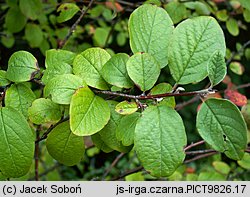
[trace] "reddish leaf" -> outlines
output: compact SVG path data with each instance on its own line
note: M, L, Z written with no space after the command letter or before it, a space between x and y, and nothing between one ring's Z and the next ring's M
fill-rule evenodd
M236 90L231 90L227 89L226 91L225 89L225 98L229 99L231 101L238 106L242 106L247 104L247 99L245 95L241 94Z
M187 167L186 169L186 173L195 173L195 169L191 167Z
M108 1L106 2L105 3L106 7L110 8L111 9L116 11L117 12L122 12L123 10L123 8L119 3L115 2L116 3Z

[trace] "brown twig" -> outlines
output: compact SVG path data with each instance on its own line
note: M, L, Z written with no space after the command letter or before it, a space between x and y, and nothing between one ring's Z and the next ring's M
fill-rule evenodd
M189 145L184 148L184 150L185 152L190 149L194 147L205 143L205 141L203 140L196 142Z
M211 152L199 155L191 159L185 160L184 163L186 164L192 162L196 160L198 160L202 158L208 157L218 153L219 152L213 151L215 152Z
M61 123L66 121L69 120L69 117L64 117L66 118L63 118L58 122L56 124L52 125L48 128L46 132L44 132L44 133L41 138L40 137L37 141L36 139L36 143L38 143L43 140L47 138L48 134L58 125Z
M126 153L120 153L115 159L109 167L105 172L102 177L102 179L103 181L106 177L118 162L125 154Z
M58 45L58 49L64 48L63 47L66 43L70 37L73 33L76 28L76 26L80 23L82 19L85 15L87 12L91 7L94 2L94 0L91 0L87 6L85 10L85 7L83 7L81 11L81 15L79 17L71 27L69 30L68 34L66 36Z
M216 150L210 149L205 149L207 150L202 150L188 151L185 152L186 155L190 155L201 154L206 153L213 152Z
M127 171L119 176L112 179L110 180L115 181L121 179L129 175L140 171L143 170L143 166L138 166L140 167L137 167L133 169Z
M98 90L94 90L95 93L100 93L104 94L109 95L119 96L132 99L144 100L160 98L169 97L175 96L173 97L182 96L187 96L200 95L209 94L214 91L207 89L205 89L203 90L188 92L178 92L168 93L152 95L131 95L118 92L106 91Z

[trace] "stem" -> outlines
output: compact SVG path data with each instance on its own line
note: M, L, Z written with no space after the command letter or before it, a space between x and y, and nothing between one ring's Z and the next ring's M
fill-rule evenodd
M69 117L64 117L66 118L63 118L58 122L56 124L52 125L48 128L46 132L45 131L41 138L37 139L35 143L37 144L38 143L43 140L47 138L48 134L58 125L61 123L66 121L69 120Z
M211 149L207 149L209 150L202 150L190 151L186 151L185 154L188 155L202 154L205 153L215 152L215 150Z
M120 153L115 159L109 167L105 172L103 176L102 175L102 179L103 181L108 174L109 174L112 169L118 162L125 154L126 153Z
M195 143L193 143L185 147L184 150L185 152L193 147L206 143L204 142L206 141L202 140L200 141L199 141Z
M119 176L112 179L112 181L118 180L123 178L127 176L128 175L141 171L143 168L143 166L139 166L139 167L129 170Z
M76 28L76 26L80 23L82 19L86 14L87 12L90 8L94 2L94 0L91 0L85 10L84 7L83 7L81 11L81 15L79 17L71 27L68 33L64 39L65 40L63 40L59 43L58 48L59 49L63 48L63 47L66 43L70 37L73 33Z
M169 97L176 96L174 97L181 96L187 96L198 95L202 95L206 94L215 93L211 90L209 89L205 89L203 90L188 92L178 92L168 93L153 95L132 95L116 92L108 91L94 90L95 93L100 93L110 95L119 96L132 99L144 100L160 98Z
M198 160L202 158L208 157L218 153L219 152L213 151L215 152L210 152L205 154L199 155L191 159L184 161L185 164L192 162L196 160Z

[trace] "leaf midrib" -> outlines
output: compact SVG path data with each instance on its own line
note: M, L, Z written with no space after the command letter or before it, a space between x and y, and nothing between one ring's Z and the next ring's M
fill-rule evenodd
M215 119L218 123L220 127L223 132L224 136L225 134L228 139L234 150L237 155L238 155L237 149L235 147L235 145L234 145L225 131L221 123L212 109L206 102L204 102L208 108L211 112L212 114L215 118ZM229 151L225 148L227 147L224 147L226 152L227 151Z
M209 24L210 24L211 20L209 20L206 26L202 32L201 35L198 40L194 47L194 48L186 64L185 66L184 64L184 68L182 73L179 78L179 79L176 81L177 85L183 76L192 58L201 40L205 31L206 31Z

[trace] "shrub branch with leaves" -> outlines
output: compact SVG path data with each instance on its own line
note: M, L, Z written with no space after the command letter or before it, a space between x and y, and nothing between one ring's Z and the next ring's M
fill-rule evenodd
M9 59L7 72L1 70L1 86L5 87L4 94L1 98L0 119L0 170L3 176L7 178L19 177L27 174L33 161L34 149L38 150L40 142L46 140L46 147L50 155L61 164L72 166L80 162L83 158L85 149L84 138L90 136L94 145L106 153L116 150L122 154L111 164L111 169L123 155L134 149L142 166L136 168L118 177L118 179L143 168L154 177L167 177L173 174L182 163L186 163L218 153L223 153L229 158L235 160L241 160L247 150L247 127L242 115L237 106L227 99L207 98L210 94L215 93L214 86L218 85L224 78L227 72L225 59L226 47L223 31L215 19L208 16L200 16L184 20L175 27L166 10L151 4L147 4L137 7L130 16L128 23L129 39L132 55L120 53L111 56L107 50L97 47L89 48L78 54L62 49L80 21L94 1L90 1L89 6L81 11L80 17L72 27L66 37L59 45L59 49L51 49L46 51L45 70L39 68L36 58L30 53L26 51L15 52ZM198 133L203 140L188 146L185 128L182 118L177 112L178 106L175 101L176 96L195 96L203 101L196 118L196 125ZM211 83L204 89L187 92L180 86L188 84L198 83L208 77ZM166 81L158 84L161 69L168 66L175 83L173 87ZM27 82L36 83L42 90L42 95L36 96ZM206 142L211 149L198 151L190 151L191 148L200 145ZM185 160L185 156L200 154L189 160ZM40 136L41 127L49 128ZM37 130L37 139L31 130ZM108 169L104 175L104 179L111 170ZM31 11L30 16L36 16ZM36 178L39 176L37 171Z

